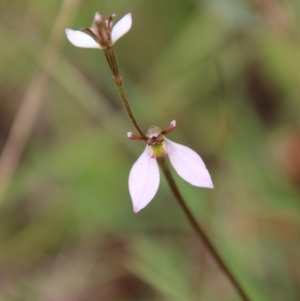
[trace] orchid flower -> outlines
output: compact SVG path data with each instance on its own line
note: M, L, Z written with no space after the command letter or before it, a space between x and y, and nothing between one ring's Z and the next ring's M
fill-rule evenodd
M151 126L145 135L147 139L147 145L144 151L134 164L130 172L129 179L129 190L133 204L134 213L136 213L145 207L154 197L159 187L160 177L157 159L168 155L169 158L172 165L180 177L192 185L200 187L214 188L210 175L202 159L196 152L189 148L174 142L173 142L163 136L174 129L176 125L176 121L174 119L166 130L162 131L157 126ZM144 137L129 132L127 135L129 139L138 140L144 140Z
M130 30L132 23L131 13L126 14L123 18L116 23L114 27L112 21L116 14L112 14L107 20L101 15L97 12L95 15L92 27L82 29L90 34L87 34L81 31L66 28L65 30L67 37L71 43L75 46L85 48L99 48L104 50L110 48L116 41Z

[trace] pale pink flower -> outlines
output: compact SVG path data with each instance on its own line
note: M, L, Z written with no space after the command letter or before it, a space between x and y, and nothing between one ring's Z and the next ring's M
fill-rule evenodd
M173 120L168 129L162 132L158 127L151 127L146 134L147 140L147 145L144 151L134 164L130 172L129 179L129 190L133 204L133 208L136 213L145 207L154 197L158 189L160 180L160 176L157 158L168 155L171 163L178 175L191 184L199 187L214 188L210 175L201 157L194 151L187 147L171 141L162 135L171 131L176 126L176 122ZM137 136L132 133L128 133L128 137L135 140L141 140L142 137Z
M113 26L112 20L115 15L111 15L109 19L106 19L97 12L95 15L93 24L91 28L84 28L83 30L87 31L90 34L87 34L81 31L66 28L65 30L67 37L71 43L75 46L85 48L91 48L106 49L112 46L116 41L130 30L132 24L132 20L131 13L128 13Z

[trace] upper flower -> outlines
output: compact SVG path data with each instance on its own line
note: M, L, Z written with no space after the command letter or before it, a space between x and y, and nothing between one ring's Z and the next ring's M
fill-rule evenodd
M214 188L210 175L202 159L196 152L189 148L171 141L163 136L175 128L176 122L173 120L167 130L162 131L157 127L153 126L146 132L147 141L147 145L143 153L134 164L130 172L129 179L129 189L133 204L134 212L137 212L144 208L153 198L158 190L160 177L157 158L168 155L172 165L180 177L192 185L200 187ZM128 132L128 137L132 139L142 139L140 137Z
M90 35L87 34L81 31L66 28L65 31L69 40L74 46L86 48L95 48L106 49L111 47L116 41L130 30L132 23L131 13L126 14L122 19L113 26L112 19L116 16L113 13L107 20L101 15L97 12L95 15L93 23L91 28L84 28L83 30L87 31Z

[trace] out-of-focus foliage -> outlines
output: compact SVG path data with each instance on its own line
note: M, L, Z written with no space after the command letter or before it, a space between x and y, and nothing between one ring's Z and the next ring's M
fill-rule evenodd
M0 35L1 45L0 68L0 142L3 149L18 108L37 71L48 75L37 120L28 140L10 186L0 204L0 300L173 300L240 300L235 291L192 232L163 178L158 193L149 206L137 214L133 214L127 185L129 170L144 148L143 142L127 140L126 133L133 130L118 97L102 51L75 48L65 39L63 27L80 28L90 26L96 10L106 16L116 12L118 19L128 12L133 12L133 28L114 46L133 111L144 129L154 124L165 128L172 119L177 120L177 129L168 137L195 150L202 156L210 171L216 188L212 191L190 186L175 175L178 184L190 207L252 299L261 301L300 300L300 268L299 216L300 210L300 2L295 0L172 0L135 0L81 1L73 16L62 22L60 34L61 47L56 46L57 56L52 67L47 66L48 56L41 59L62 6L76 6L75 0L0 1Z

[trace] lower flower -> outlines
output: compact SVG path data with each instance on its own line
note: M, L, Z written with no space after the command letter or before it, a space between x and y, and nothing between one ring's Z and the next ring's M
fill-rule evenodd
M159 187L160 177L157 158L167 155L169 158L172 165L180 177L192 185L200 187L214 188L210 175L201 157L193 150L187 147L171 141L161 134L167 131L162 131L157 127L151 127L146 134L147 139L147 145L144 151L134 164L130 172L129 179L129 189L133 205L134 212L138 212L146 206L154 197ZM134 134L129 133L128 138L136 139ZM175 121L171 123L172 127L169 131L175 127Z

